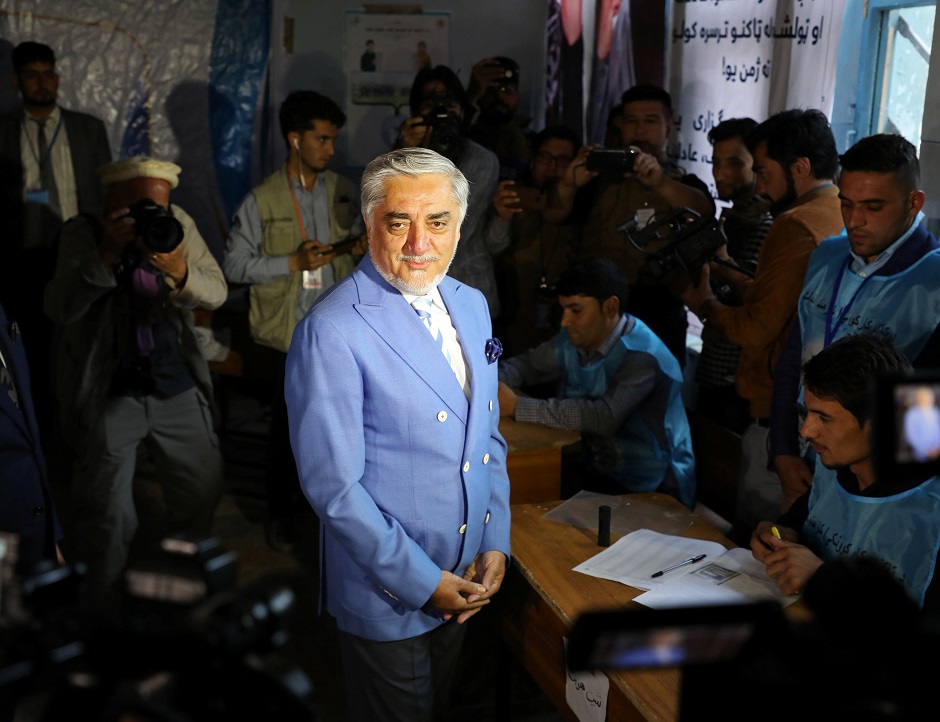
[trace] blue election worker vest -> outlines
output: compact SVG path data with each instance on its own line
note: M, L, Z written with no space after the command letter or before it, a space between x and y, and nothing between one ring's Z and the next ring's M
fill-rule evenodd
M835 470L827 469L817 460L809 502L809 513L802 530L808 544L822 560L831 561L843 555L869 556L881 560L921 607L933 576L940 543L940 476L934 476L918 486L901 493L886 497L864 497L849 493L838 482Z
M872 275L863 281L845 316L837 326L832 319L833 339L862 332L882 334L910 359L914 360L924 348L940 321L940 250L933 250L898 272L890 275ZM842 235L823 240L810 259L798 308L803 348L802 360L806 361L821 350L824 345L827 312L832 301L832 293L837 284L854 283L853 289L863 280L844 267L850 252L848 237ZM837 320L845 306L837 302L832 315Z
M640 320L633 316L634 327L620 339L602 361L585 367L581 366L577 349L568 342L566 332L562 328L554 343L556 356L566 375L565 397L570 398L597 398L603 395L630 351L652 355L665 375L669 378L665 417L655 422L665 443L660 443L648 417L637 411L617 430L613 443L616 452L613 459L601 466L594 460L597 469L623 485L628 492L656 492L670 473L674 476L680 501L690 508L694 508L696 492L695 466L690 430L681 394L683 376L677 361L658 337Z

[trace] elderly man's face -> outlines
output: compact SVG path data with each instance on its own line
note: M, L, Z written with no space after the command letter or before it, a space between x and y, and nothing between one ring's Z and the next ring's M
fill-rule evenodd
M415 177L397 176L384 182L385 199L372 210L371 218L365 218L371 255L376 267L384 278L399 290L413 295L424 295L440 282L453 260L460 234L459 230L461 221L459 207L453 196L451 182L445 175L426 174Z

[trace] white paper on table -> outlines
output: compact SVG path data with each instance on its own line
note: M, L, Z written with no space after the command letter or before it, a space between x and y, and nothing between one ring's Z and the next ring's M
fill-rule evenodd
M566 667L566 702L580 722L602 722L606 719L610 680L603 671L572 672ZM564 644L567 658L567 648L568 640L564 637Z
M574 570L595 577L612 580L640 589L648 590L670 582L677 578L688 574L726 553L725 547L716 542L659 533L646 529L640 529L628 534L603 551L575 567ZM706 554L706 559L694 564L688 564L666 573L659 578L652 578L653 574L682 561L701 554Z
M633 600L648 607L660 609L665 608L754 602L769 599L777 601L784 607L799 599L799 595L785 596L777 588L775 583L766 573L764 564L755 559L750 549L736 548L726 552L708 564L702 563L695 565L696 570L672 579L668 584L659 586L638 596Z

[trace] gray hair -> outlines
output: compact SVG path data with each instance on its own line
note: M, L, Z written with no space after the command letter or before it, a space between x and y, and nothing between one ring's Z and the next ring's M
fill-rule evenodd
M360 202L363 215L371 224L371 214L375 207L385 200L385 181L398 176L416 177L428 174L444 175L451 183L453 201L457 203L459 211L459 221L462 225L467 210L469 194L469 183L461 171L447 158L430 149L415 147L410 147L391 151L372 160L366 167L361 179L361 195Z

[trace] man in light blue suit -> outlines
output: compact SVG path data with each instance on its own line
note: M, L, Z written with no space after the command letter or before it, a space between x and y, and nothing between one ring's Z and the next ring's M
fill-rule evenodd
M419 721L445 718L447 698L467 621L499 590L508 560L510 541L509 483L505 466L506 445L498 431L497 372L498 342L491 338L490 316L482 293L445 276L455 252L469 194L468 182L449 160L426 148L404 148L374 159L363 172L361 196L370 252L355 271L318 300L295 330L288 357L285 389L293 450L304 492L321 520L322 598L337 622L351 719Z

